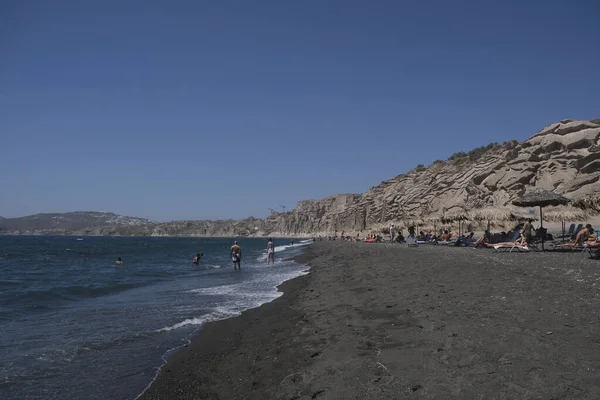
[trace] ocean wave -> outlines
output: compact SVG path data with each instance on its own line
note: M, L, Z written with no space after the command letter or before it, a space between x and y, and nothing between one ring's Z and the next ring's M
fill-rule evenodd
M236 316L240 314L240 312L229 310L223 309L219 309L211 313L200 317L189 318L175 324L155 330L154 332L158 333L167 332L188 326L198 326L206 323L225 319L230 318Z
M302 241L297 243L285 245L277 246L275 248L275 252L281 252L291 248L296 248L304 246L310 243Z
M297 243L285 245L275 246L275 253L276 255L287 250L292 249L296 249L307 245L313 242L311 241L313 240L304 240ZM267 252L266 248L261 254L257 256L255 260L258 261L262 261L266 262Z
M222 265L216 264L202 264L202 263L199 265L198 265L193 266L197 269L217 269L222 267Z
M205 295L225 295L236 294L240 293L240 289L244 286L241 284L231 284L229 285L224 285L209 287L204 288L192 289L187 292L191 293L195 293Z

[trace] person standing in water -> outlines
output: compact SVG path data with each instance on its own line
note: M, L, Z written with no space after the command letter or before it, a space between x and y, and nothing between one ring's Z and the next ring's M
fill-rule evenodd
M273 263L274 265L274 255L275 251L274 248L274 244L271 237L269 240L267 246L267 265L269 265L269 263Z
M236 265L239 270L241 270L241 256L242 254L241 249L236 240L234 243L230 251L230 256L233 263L234 268L234 272L236 269Z
M203 253L197 253L197 255L195 256L193 260L193 264L198 265L201 260L201 258L203 255Z
M120 258L122 257L118 257L116 262L114 262L118 265L122 265L123 263L122 259Z

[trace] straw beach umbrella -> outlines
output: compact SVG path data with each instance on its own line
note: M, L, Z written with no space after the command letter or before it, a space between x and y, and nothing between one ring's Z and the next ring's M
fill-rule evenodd
M564 206L549 207L545 212L545 216L547 220L554 221L572 221L585 220L587 216L586 212L582 209L578 208L568 205Z
M506 221L513 220L514 216L512 212L506 208L496 207L484 207L486 208L477 209L472 212L472 219L479 221Z
M565 206L561 206L551 207L546 211L545 215L548 220L555 221L561 221L562 229L562 237L565 238L565 225L567 221L578 221L585 220L587 217L586 212L581 209L569 205Z
M471 219L469 215L465 210L458 208L456 208L444 214L443 220L446 221L450 222L457 221L459 222L459 238L461 235L461 229L463 221L466 221Z
M441 222L443 218L443 214L441 213L433 213L424 219L425 222L429 223L433 223L433 227L434 235L437 235L437 230L436 232L437 226L437 222L439 221Z
M540 206L540 227L543 228L543 207L565 205L569 203L570 199L550 191L539 189L534 190L526 193L520 198L513 201L514 205L522 207L531 207ZM542 249L544 249L544 239L542 236Z
M477 221L487 221L487 230L490 231L490 222L492 221L496 222L513 221L520 219L521 217L514 212L504 207L486 207L474 210L471 214L473 219Z

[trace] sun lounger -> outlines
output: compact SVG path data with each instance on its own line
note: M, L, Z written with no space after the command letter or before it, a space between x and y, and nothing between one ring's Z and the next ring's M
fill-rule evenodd
M516 243L520 235L520 230L516 230L513 234L510 241L508 242L493 244L488 245L488 247L493 247L496 253L501 251L499 250L507 250L511 252L516 249L520 252L523 251L530 251L529 247L526 245L521 245Z
M417 241L414 237L410 237L410 236L406 238L406 242L405 247L417 247L418 245Z
M596 260L600 259L600 247L593 247L587 246L585 250L584 251L588 250L587 251L590 256L590 258L596 259Z
M435 244L442 245L455 245L455 244L457 240L455 239L447 241L441 240L436 242Z
M500 252L500 250L508 250L508 252L511 252L516 249L520 252L527 252L531 249L526 245L520 245L515 243L511 245L505 244L490 245L493 247L496 252Z

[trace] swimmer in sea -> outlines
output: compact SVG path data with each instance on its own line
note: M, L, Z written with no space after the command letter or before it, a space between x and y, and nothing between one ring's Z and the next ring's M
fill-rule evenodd
M194 257L193 262L193 264L198 265L201 260L201 258L203 255L203 253L199 253Z
M241 249L236 240L234 243L230 251L230 256L233 263L234 268L234 272L236 269L236 265L239 270L241 270L241 256L242 254Z
M122 265L123 263L122 259L120 258L122 257L118 257L116 262L114 262L118 265Z
M274 265L274 252L275 254L274 248L274 244L271 237L269 240L267 246L267 265L269 265L269 263L273 263Z

